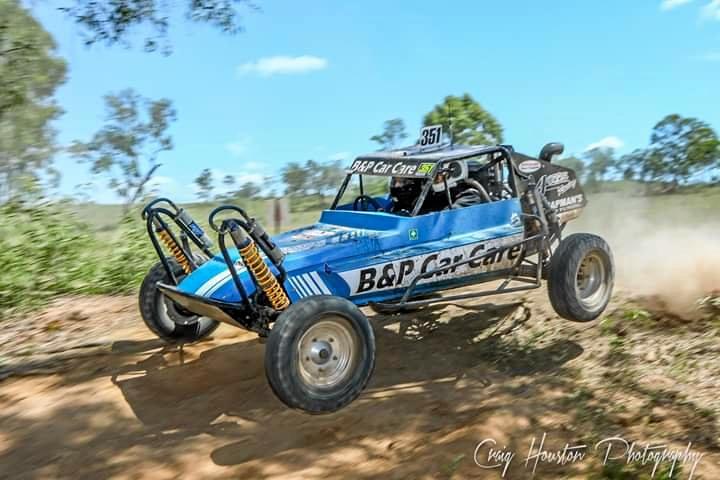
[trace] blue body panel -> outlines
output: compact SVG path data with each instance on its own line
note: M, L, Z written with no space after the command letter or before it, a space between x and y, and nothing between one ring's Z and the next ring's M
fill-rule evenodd
M343 210L325 210L316 224L279 235L272 238L286 254L283 265L289 275L284 286L292 301L309 295L330 294L345 297L359 305L398 297L418 273L440 267L494 249L499 252L482 263L467 265L418 283L417 292L434 290L468 282L479 275L508 266L520 253L519 247L505 248L510 244L522 239L523 229L520 219L521 207L517 198L410 217L381 212L366 212ZM218 255L185 278L178 287L182 291L228 302L239 302L241 298L234 285L222 256ZM255 286L240 260L236 265L243 284L248 293L254 292ZM238 261L238 251L230 249L231 259Z

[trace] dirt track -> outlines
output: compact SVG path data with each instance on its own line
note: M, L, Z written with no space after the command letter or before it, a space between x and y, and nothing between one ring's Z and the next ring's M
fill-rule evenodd
M693 478L720 479L718 413L717 333L677 327L652 333L591 324L571 324L550 313L543 289L521 297L495 297L496 304L450 305L392 317L373 316L378 346L377 366L368 390L348 408L332 415L312 416L287 409L274 397L264 378L263 347L254 336L223 326L212 340L180 349L166 348L143 327L131 298L91 298L65 301L36 319L35 329L4 335L2 351L5 374L20 372L0 382L0 478L379 478L500 478L500 470L481 469L473 461L477 443L489 437L517 453L505 478L531 478L532 468L524 465L532 439L547 433L545 450L562 448L566 443L591 445L613 434L644 444L667 442L682 449L691 441L693 450L705 453ZM583 461L560 466L540 462L534 478L600 478L600 455L591 451ZM677 373L676 358L707 358ZM70 338L80 342L75 349L59 348ZM624 296L619 294L611 309L618 309ZM487 450L481 450L477 460L487 461ZM689 464L678 478L689 478ZM650 475L652 465L638 470Z

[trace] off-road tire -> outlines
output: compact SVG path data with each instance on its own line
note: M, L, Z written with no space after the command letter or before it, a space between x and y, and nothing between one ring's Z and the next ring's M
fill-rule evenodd
M606 308L612 293L614 278L614 264L611 250L603 239L595 235L584 233L578 233L569 236L562 240L553 254L550 264L547 281L548 294L552 305L557 314L566 319L578 322L587 322L598 318ZM597 289L592 288L593 283L585 279L590 275L583 274L589 264L593 264L592 268L599 279L595 282ZM583 282L590 286L583 288Z
M270 386L278 398L289 407L303 410L313 414L329 413L338 410L353 401L366 386L373 372L375 363L375 339L372 326L364 314L352 303L344 298L333 296L311 296L294 303L277 318L267 340L265 358L265 370ZM351 345L349 358L336 385L320 385L325 379L307 379L325 367L328 376L338 371L334 365L342 365L347 345ZM319 349L310 353L306 346ZM322 357L324 347L326 356Z
M139 295L139 307L141 315L146 325L155 335L169 343L191 343L202 339L208 336L219 326L219 322L206 317L201 317L184 312L179 307L177 312L168 313L168 306L171 302L157 287L158 282L171 284L172 282L164 268L162 262L158 262L149 271L142 283ZM182 268L172 259L167 259L178 281L183 275ZM182 316L185 324L177 323L172 320L171 316Z

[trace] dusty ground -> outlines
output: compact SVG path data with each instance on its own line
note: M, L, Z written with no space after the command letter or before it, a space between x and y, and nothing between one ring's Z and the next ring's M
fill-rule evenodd
M373 316L378 346L377 368L368 389L350 407L329 416L312 416L286 409L273 395L264 378L263 347L253 335L223 326L211 340L179 349L165 347L144 328L132 297L65 299L28 322L5 328L0 343L0 479L81 478L501 478L501 469L482 469L474 461L488 465L489 442L475 449L486 438L516 453L504 478L531 478L535 460L525 463L533 440L537 443L547 434L544 451L588 444L586 458L560 466L542 458L537 464L535 478L596 478L623 479L650 478L653 465L623 464L624 458L604 467L595 443L615 435L637 443L635 451L661 443L703 454L693 478L720 479L719 389L720 375L718 331L710 324L689 323L658 316L647 318L619 292L605 321L579 325L560 320L550 311L543 288L529 295L494 297L495 304L450 305L391 317ZM679 478L690 478L692 464L685 464ZM623 453L618 442L613 453Z

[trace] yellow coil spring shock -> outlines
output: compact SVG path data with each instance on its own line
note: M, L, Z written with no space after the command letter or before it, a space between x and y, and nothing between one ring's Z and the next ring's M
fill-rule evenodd
M266 295L274 309L279 310L283 310L288 307L290 303L289 299L285 293L274 275L272 274L267 265L260 255L255 242L251 241L248 245L240 249L239 252L249 271L251 271L261 288Z
M182 249L172 238L165 227L155 231L165 245L186 274L191 273L191 266L189 260Z

